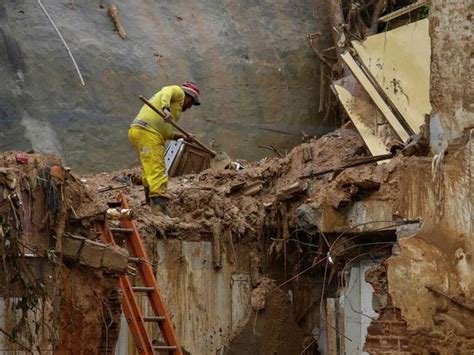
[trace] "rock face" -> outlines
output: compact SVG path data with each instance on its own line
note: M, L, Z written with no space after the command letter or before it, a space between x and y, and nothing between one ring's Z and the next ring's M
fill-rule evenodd
M318 46L323 49L332 46L325 1L289 1L185 1L138 2L127 0L115 0L127 39L121 39L115 30L107 9L109 2L102 1L49 0L43 3L65 39L76 59L85 81L82 85L65 48L38 3L21 0L3 2L0 6L0 82L0 150L33 149L43 152L60 154L68 164L83 172L124 168L135 164L135 158L126 138L129 123L141 106L138 95L150 96L162 86L192 79L201 85L203 105L184 114L182 123L204 141L241 158L254 159L269 153L256 147L260 144L272 144L284 149L298 143L301 130L315 134L318 118L319 63L307 44L306 35L311 32L320 32Z

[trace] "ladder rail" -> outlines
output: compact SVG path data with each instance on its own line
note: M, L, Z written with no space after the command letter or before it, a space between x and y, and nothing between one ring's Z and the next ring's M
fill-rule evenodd
M125 274L119 277L120 286L123 293L122 304L122 308L136 345L139 351L141 350L146 354L154 354L153 345L152 341L148 335L143 315L140 307L134 295L131 283L127 275ZM98 224L98 228L102 238L104 241L113 245L117 245L111 232L105 229L103 225Z
M127 240L127 245L135 256L144 260L137 264L137 269L141 277L144 282L145 286L154 288L154 291L147 293L149 298L151 307L155 315L164 317L164 320L158 323L160 330L165 342L170 345L175 346L174 354L179 355L183 354L177 340L176 334L172 325L171 319L166 306L161 296L161 292L151 266L148 261L147 253L134 222L131 220L121 219L120 224L122 228L128 228L133 230L131 236ZM118 198L121 203L123 208L128 209L129 207L128 203L124 194L120 193Z

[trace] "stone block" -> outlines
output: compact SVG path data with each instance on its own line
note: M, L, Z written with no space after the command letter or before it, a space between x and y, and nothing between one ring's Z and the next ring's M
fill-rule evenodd
M128 260L129 254L127 250L123 248L116 246L107 246L104 250L104 252L101 266L112 271L123 272L127 271Z

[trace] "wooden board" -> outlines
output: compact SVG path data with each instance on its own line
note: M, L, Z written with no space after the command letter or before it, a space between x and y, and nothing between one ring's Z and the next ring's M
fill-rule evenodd
M388 105L363 71L349 52L345 51L341 56L344 61L360 84L361 84L372 100L377 107L382 113L387 120L398 136L402 141L406 141L409 137L408 133L396 117Z
M345 82L351 78L345 78L334 82L333 87L339 99L354 125L364 141L368 149L372 155L381 155L389 153L389 148L385 145L384 141L390 139L389 132L381 132L377 129L380 127L378 120L382 115L378 109L368 97L362 97L362 94L357 95L355 90ZM379 160L378 165L384 162Z
M189 174L195 174L199 173L204 170L210 168L211 157L209 153L197 146L183 142L183 146L181 150L172 163L168 171L168 176L171 177L184 175Z
M431 47L430 43L428 18L386 32L370 36L362 42L353 41L352 45L357 53L358 59L386 96L390 102L401 115L407 124L414 133L419 133L419 128L424 122L424 115L431 113L431 106L429 96Z

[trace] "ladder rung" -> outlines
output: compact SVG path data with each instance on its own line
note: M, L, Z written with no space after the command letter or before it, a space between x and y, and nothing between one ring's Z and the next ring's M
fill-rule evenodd
M124 228L112 227L108 229L112 232L121 233L132 233L133 231L133 229L131 228Z
M153 349L156 350L176 350L176 346L172 346L158 345L159 346L154 346Z
M152 292L156 289L153 287L132 287L132 290L136 292Z
M159 316L144 316L143 319L146 322L159 322L165 320L165 317Z

